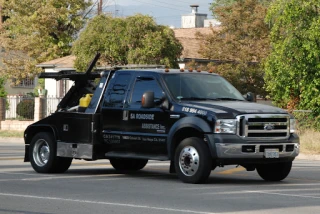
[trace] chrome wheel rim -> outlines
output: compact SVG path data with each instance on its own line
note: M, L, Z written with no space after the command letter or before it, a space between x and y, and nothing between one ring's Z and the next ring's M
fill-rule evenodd
M50 149L48 144L45 140L41 139L40 139L36 141L33 150L33 158L36 164L41 167L47 164L47 163L49 159L50 153Z
M190 146L186 146L188 147L184 147L180 153L179 158L179 166L182 173L186 176L192 176L198 171L199 165L199 159L200 161L199 155L197 151L194 147Z

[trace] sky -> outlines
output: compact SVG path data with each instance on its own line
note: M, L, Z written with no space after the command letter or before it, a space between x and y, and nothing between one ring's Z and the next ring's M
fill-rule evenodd
M210 4L214 0L103 0L103 10L116 16L121 17L129 16L134 14L139 13L152 16L158 24L172 26L176 28L181 28L181 17L182 15L191 13L190 5L195 4L199 5L198 13L208 14L208 18L212 18L211 13L209 10Z

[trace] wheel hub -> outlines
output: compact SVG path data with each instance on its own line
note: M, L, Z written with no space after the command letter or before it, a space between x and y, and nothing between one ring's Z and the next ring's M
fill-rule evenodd
M199 155L197 151L194 147L190 146L186 146L188 147L183 148L179 156L179 166L181 170L182 173L187 176L192 176L198 171L199 165Z
M33 150L33 158L35 162L38 166L44 166L48 162L50 154L50 151L48 143L44 140L41 139L36 142L34 147Z

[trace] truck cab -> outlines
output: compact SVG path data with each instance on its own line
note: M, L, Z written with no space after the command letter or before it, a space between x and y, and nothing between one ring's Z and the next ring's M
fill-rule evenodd
M292 162L299 153L299 138L295 132L294 118L284 110L275 107L254 103L249 95L246 99L228 82L222 77L214 73L161 68L117 69L106 70L100 73L91 72L95 59L85 73L67 72L61 72L57 74L42 74L41 78L70 79L76 82L59 104L55 113L29 126L24 133L25 145L25 161L30 161L34 170L40 173L63 173L70 167L72 159L82 159L89 160L108 159L116 170L126 171L141 170L149 160L170 161L170 172L175 173L184 183L204 183L210 175L211 170L228 165L241 165L249 171L257 170L258 174L266 181L279 181L285 179L290 172L292 166ZM81 100L89 95L91 99L87 106L81 106Z

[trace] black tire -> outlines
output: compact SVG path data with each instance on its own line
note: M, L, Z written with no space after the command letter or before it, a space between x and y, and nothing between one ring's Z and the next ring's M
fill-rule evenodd
M267 164L262 164L257 166L256 168L258 173L261 178L267 181L280 181L286 178L289 174L291 170L292 166L292 161L288 161L290 162L275 163Z
M72 158L60 157L56 157L56 143L52 134L47 132L40 132L35 135L32 140L30 144L29 151L29 158L32 166L35 171L39 173L62 173L68 170L72 162Z
M196 137L191 137L185 139L180 143L176 149L174 159L175 169L180 180L186 183L204 183L208 178L212 169L212 159L208 147L205 142L201 139Z
M114 158L110 159L110 161L111 165L117 170L132 171L136 171L140 170L145 167L148 162L148 160L144 159L136 159L118 158Z

